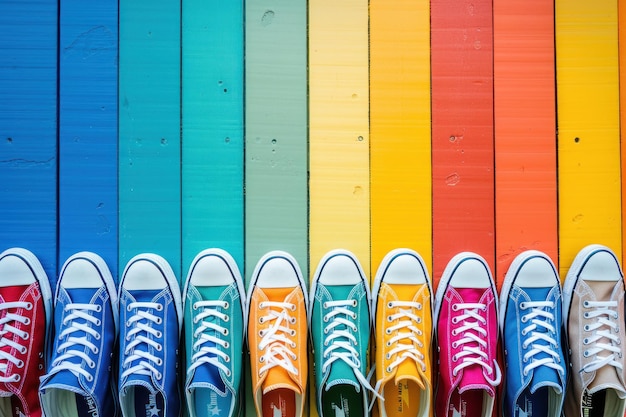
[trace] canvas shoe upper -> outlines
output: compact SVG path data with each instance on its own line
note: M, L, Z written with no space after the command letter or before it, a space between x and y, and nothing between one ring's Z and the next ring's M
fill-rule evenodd
M263 256L258 262L252 275L248 292L248 340L250 355L253 397L258 417L305 417L306 387L308 375L307 350L307 325L306 314L308 305L305 285L298 262L290 254L281 251L272 251Z
M626 405L625 368L623 347L626 343L626 335L624 310L624 281L618 259L610 249L601 245L591 245L582 249L575 258L568 272L563 289L563 320L569 341L570 386L567 391L565 403L565 416L596 416L607 417L624 415Z
M319 263L311 286L310 327L316 367L315 376L317 409L320 417L357 416L367 416L369 411L367 390L375 392L366 379L368 357L367 355L371 326L369 285L356 257L349 251L338 249L325 254Z
M121 408L124 417L178 417L181 409L178 380L179 340L182 327L182 303L179 285L169 264L160 256L153 254L140 254L131 259L125 267L119 288L120 316L119 371L119 393Z
M516 257L507 271L500 296L500 319L506 368L506 374L503 407L505 417L531 416L536 417L560 417L562 409L566 384L566 370L562 347L561 329L562 323L562 300L560 280L554 265L548 256L538 251L530 250L522 253Z
M187 408L190 417L226 416L237 416L241 402L240 387L243 366L244 310L245 296L242 278L236 263L230 254L220 249L208 249L199 253L192 262L183 290L185 346L187 374L185 384Z
M376 389L385 400L378 399L379 417L426 417L431 415L432 399L431 370L432 306L432 295L430 278L423 260L419 254L409 249L395 249L386 255L376 273L373 290L373 306L376 340Z
M42 380L40 388L41 403L45 415L59 417L104 417L120 415L117 401L116 378L113 374L113 360L114 346L118 328L118 316L119 312L116 287L107 265L100 256L89 252L80 252L70 257L63 265L56 290L55 300L54 327L56 334L54 341L52 357L48 372Z
M50 285L46 274L41 264L32 252L22 248L12 248L0 253L0 415L8 417L18 417L23 416L40 417L42 413L38 396L39 379L45 372L45 359L49 325L52 313Z
M491 417L496 393L495 389L501 381L501 372L496 359L498 346L497 294L492 276L486 261L478 255L470 252L462 252L452 258L445 269L438 286L435 303L436 335L439 358L438 386L436 396L436 415L440 417Z

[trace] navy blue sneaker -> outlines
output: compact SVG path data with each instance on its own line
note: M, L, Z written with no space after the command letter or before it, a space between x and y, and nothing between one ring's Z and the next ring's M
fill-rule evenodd
M539 251L529 250L518 255L512 263L505 277L500 297L500 315L506 370L503 410L504 417L557 417L561 415L566 387L566 365L562 349L562 294L560 280L554 265L548 256Z
M245 297L243 280L236 263L230 254L220 249L207 249L198 254L193 261L188 274L183 292L185 345L187 374L185 385L187 408L190 417L211 417L216 416L233 417L239 414L242 396L240 390L243 365L243 345L245 325Z
M182 304L180 288L171 267L162 257L154 254L140 254L131 259L124 270L119 291L120 309L119 394L123 417L176 417L180 415L181 406L178 378L179 343L182 324Z
M118 327L118 304L116 287L106 263L100 256L89 252L80 252L70 257L63 265L56 290L54 311L54 327L55 331L54 348L47 375L42 378L39 393L44 414L48 416L69 417L118 416L119 412L117 400L116 380L112 367L115 341Z

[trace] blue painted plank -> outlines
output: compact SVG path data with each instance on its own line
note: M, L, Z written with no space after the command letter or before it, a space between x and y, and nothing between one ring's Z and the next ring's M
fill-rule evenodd
M60 3L59 26L59 260L59 266L70 256L78 251L87 250L95 252L104 258L116 280L118 275L117 136L117 83L118 5L117 0L66 0Z
M27 248L38 257L53 284L56 279L57 249L57 0L13 1L5 0L0 3L0 179L0 251L10 247L18 246Z
M119 4L119 152L119 249L120 269L124 266L132 256L142 252L152 252L163 256L170 264L180 280L181 267L180 118L180 0L165 0L156 2L145 0L121 0Z
M216 0L183 0L182 5L182 173L182 229L183 235L182 250L184 275L196 254L207 247L219 247L228 251L238 263L239 268L243 271L243 218L243 110L244 90L243 83L244 51L243 0L224 2Z

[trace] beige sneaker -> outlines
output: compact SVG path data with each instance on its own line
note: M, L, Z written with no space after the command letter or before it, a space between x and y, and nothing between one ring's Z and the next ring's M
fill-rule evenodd
M599 245L590 245L581 250L575 259L567 275L564 286L563 320L569 343L570 375L570 386L567 392L564 411L565 416L604 417L623 417L626 410L626 369L623 353L623 347L626 343L626 335L624 311L624 300L625 290L622 272L616 256L609 248Z

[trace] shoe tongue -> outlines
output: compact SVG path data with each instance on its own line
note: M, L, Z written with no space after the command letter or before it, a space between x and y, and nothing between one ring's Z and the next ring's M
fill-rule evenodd
M222 395L226 395L227 388L223 380L217 367L210 365L202 366L195 369L193 378L190 384L189 383L190 388L205 388L209 385L214 390L218 392Z
M626 391L621 383L614 367L610 366L604 366L596 371L595 379L587 386L587 391L591 394L607 389L613 389L619 398L624 399L626 398Z
M50 389L53 388L66 390L78 393L84 396L90 395L85 391L80 382L78 377L71 372L67 370L62 370L51 377L51 378L45 385L46 389Z
M492 385L487 382L483 374L483 370L481 366L478 365L474 366L468 367L462 370L463 375L460 381L459 386L459 393L463 393L469 390L485 390L490 396L495 397L495 392Z
M361 388L360 384L356 380L356 378L353 369L347 364L340 360L336 360L332 365L328 377L326 381L326 391L336 385L350 385L355 387L356 391L360 392Z
M301 391L297 384L295 383L287 371L281 367L277 366L269 370L267 376L262 384L262 391L264 395L271 391L279 388L292 390L298 394L301 394Z
M558 395L562 393L562 389L561 385L556 381L560 381L560 376L558 372L550 367L545 366L541 366L534 369L532 380L530 386L530 390L533 395L538 389L546 387L554 388Z
M397 369L396 374L394 381L395 385L400 385L404 381L412 381L416 383L422 390L426 388L423 381L424 377L423 374L414 361L406 360L404 362L400 363ZM417 376L420 374L421 378Z

